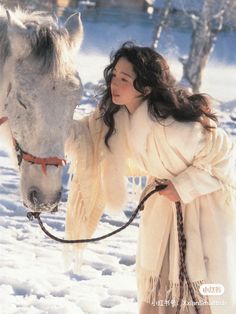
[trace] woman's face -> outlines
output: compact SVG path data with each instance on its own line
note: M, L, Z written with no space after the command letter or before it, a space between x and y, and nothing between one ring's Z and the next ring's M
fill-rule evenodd
M136 77L132 64L125 58L121 57L118 61L112 73L111 88L112 100L114 104L121 105L125 105L131 114L133 113L142 102L141 93L135 89L133 83Z

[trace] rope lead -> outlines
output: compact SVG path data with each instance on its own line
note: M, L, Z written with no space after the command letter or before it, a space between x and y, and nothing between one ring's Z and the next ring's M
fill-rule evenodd
M179 274L180 294L177 307L176 314L181 314L181 308L184 292L184 282L186 278L187 285L190 292L191 297L193 301L196 314L201 313L197 305L197 300L194 294L194 290L190 281L187 271L185 258L186 256L186 238L184 232L183 218L181 204L180 202L176 202L177 228L178 233L179 255ZM85 239L69 240L59 238L51 234L44 226L42 221L40 217L40 212L28 212L27 215L28 219L32 221L34 218L37 219L40 226L42 230L46 235L52 239L61 243L73 244L78 243L86 243L99 241L107 238L121 231L129 226L133 221L137 215L139 211L143 210L144 204L149 197L155 193L165 188L168 185L160 184L155 186L153 190L152 190L144 196L133 213L128 222L119 228L113 231L102 236L97 237L89 239Z

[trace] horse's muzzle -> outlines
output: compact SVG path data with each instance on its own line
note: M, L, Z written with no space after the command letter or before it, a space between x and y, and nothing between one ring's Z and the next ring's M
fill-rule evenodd
M49 213L54 213L58 212L58 203L51 205L47 204L42 204L39 206L29 207L25 202L24 205L27 209L28 211L27 216L31 214Z
M24 206L28 208L28 211L33 212L51 212L53 213L58 211L58 205L61 199L62 193L60 189L57 193L56 191L52 196L47 196L43 194L40 190L35 187L34 187L30 189L28 193L27 198L24 202Z

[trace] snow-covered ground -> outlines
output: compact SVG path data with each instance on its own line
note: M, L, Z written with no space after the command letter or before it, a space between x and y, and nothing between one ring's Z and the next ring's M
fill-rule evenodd
M65 269L62 254L63 246L45 237L35 222L29 222L24 208L20 201L18 172L12 169L11 162L0 142L0 285L0 314L96 314L114 313L119 314L134 314L138 312L137 307L135 272L135 257L138 223L138 219L127 229L111 238L95 244L89 244L84 256L84 263L80 274L75 274L70 270ZM92 93L93 87L102 77L102 72L108 61L108 52L125 39L125 34L113 36L111 30L115 32L114 27L110 30L110 38L109 45L102 51L103 41L107 39L102 32L103 24L99 25L97 36L90 22L85 33L85 41L78 59L78 66L85 87L85 94L81 106L80 113L87 113L95 102ZM236 64L224 63L213 57L206 70L202 89L224 103L220 107L222 124L232 135L236 135L236 122L230 119L230 115L235 107L236 94L235 85ZM59 213L52 215L43 215L43 219L54 231L58 235L63 237L67 192L66 188L67 174L65 173L63 179L65 190ZM114 220L104 216L99 226L98 233L102 234L112 230L126 221L130 215L132 208L132 204L126 208L123 215ZM169 53L169 61L177 78L181 78L181 67L178 62L175 54ZM140 29L136 29L127 39L133 38L142 43L142 36L138 37ZM101 48L96 46L100 38Z
M20 201L19 188L19 177L17 172L11 168L11 162L4 150L0 150L0 252L0 314L45 314L104 313L137 313L136 291L134 270L135 266L135 252L137 232L137 222L118 235L102 242L89 245L84 255L84 264L80 276L65 268L62 252L63 246L45 237L39 228L36 222L28 222L25 210ZM65 208L65 203L67 192L66 187L60 212L56 214L43 215L43 219L47 225L53 228L53 232L62 237L64 236ZM113 220L104 215L98 233L103 234L113 230L125 222L130 215L130 208L126 208L125 213ZM64 178L64 185L68 181L65 173Z

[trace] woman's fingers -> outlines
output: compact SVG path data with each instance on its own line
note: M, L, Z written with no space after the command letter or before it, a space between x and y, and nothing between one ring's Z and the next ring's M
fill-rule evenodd
M168 198L171 201L175 202L180 201L180 199L179 195L174 186L172 182L171 181L167 181L167 183L166 181L167 187L159 192L159 194L163 196Z

